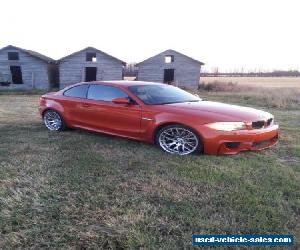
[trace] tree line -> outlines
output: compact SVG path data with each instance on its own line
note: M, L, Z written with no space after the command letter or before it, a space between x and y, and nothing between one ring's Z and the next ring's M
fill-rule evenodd
M201 76L206 77L222 77L220 76L229 77L300 77L300 72L297 70L273 70L275 71L265 72L221 72L217 71L211 72L203 72L202 71Z
M201 76L206 77L222 77L220 76L227 77L300 77L300 72L297 70L281 70L267 71L269 72L263 71L252 71L246 72L243 70L231 72L221 72L217 69L219 68L215 68L210 72L201 71ZM135 63L131 63L129 64L128 64L124 67L123 72L124 76L137 76L138 70L138 68Z

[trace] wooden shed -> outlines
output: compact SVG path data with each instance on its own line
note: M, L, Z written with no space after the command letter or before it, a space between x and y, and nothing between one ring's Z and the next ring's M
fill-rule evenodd
M137 64L138 70L138 75L137 80L143 81L162 82L168 84L172 84L179 87L193 89L197 88L199 84L200 78L200 74L201 66L205 64L183 54L173 50L167 50L146 60Z
M55 86L58 81L58 69L56 64L53 59L34 51L25 49L10 45L9 45L0 49L0 89L7 88L30 89L36 88L37 89L48 89Z
M100 80L123 80L123 67L126 63L118 59L95 48L91 47L84 48L86 49L78 51L60 59L59 62L60 88L63 88L71 84L82 82L86 82Z

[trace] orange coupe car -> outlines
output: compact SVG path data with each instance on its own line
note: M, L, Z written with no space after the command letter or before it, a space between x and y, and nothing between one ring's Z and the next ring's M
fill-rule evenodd
M207 154L235 154L241 151L250 150L259 150L273 146L278 140L278 125L274 125L274 117L269 113L252 108L201 100L201 99L179 88L165 84L136 81L96 81L76 84L54 93L49 93L40 97L39 106L39 111L47 128L52 131L58 131L67 128L75 128L115 135L156 144L163 150L169 153L183 155L199 152L203 152Z

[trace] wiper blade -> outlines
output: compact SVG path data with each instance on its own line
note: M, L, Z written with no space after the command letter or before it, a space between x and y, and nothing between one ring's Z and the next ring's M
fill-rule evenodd
M184 101L178 102L180 101L175 102L161 103L164 104L168 104L181 103L195 102L198 102L202 100L187 100L189 101Z
M191 100L186 102L198 102L203 100L201 99L197 100Z
M203 100L201 99L197 100L194 100L180 101L169 102L155 103L151 105L159 105L172 104L179 103L194 102L198 102Z
M183 103L181 102L164 102L160 103L153 103L150 105L161 105L170 104L179 103Z

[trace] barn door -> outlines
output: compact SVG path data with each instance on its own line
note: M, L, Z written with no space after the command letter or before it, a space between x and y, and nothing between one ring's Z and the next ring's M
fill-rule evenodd
M97 77L97 68L95 67L86 67L85 70L85 81L88 82L92 81L96 81Z
M164 69L164 83L170 84L174 82L174 71L176 70L172 69Z
M10 66L10 70L12 78L12 83L15 84L23 84L22 74L21 67L19 66Z

